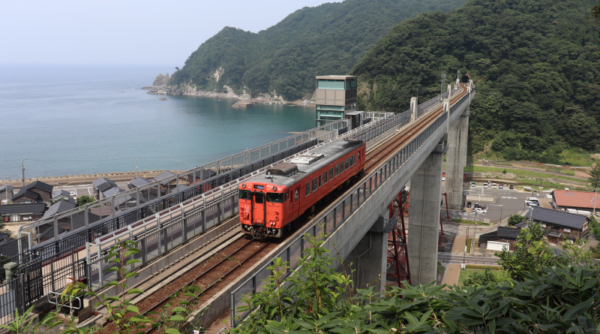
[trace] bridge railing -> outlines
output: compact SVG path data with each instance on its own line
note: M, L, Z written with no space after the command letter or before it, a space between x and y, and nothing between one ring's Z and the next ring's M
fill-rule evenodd
M448 116L448 113L444 113L416 137L404 146L394 155L389 157L378 169L357 185L353 187L351 192L343 198L338 199L332 208L316 216L308 226L304 228L304 232L312 237L318 237L323 233L327 235L333 232L341 225L362 205L370 200L373 193L386 183L392 174L403 166L427 141L439 128L444 126ZM262 291L268 277L273 273L267 268L273 265L275 258L281 258L283 262L288 262L287 278L293 274L300 264L302 255L305 249L310 246L303 234L293 240L269 262L255 272L252 276L231 292L230 309L231 323L232 327L236 327L250 312L236 312L240 306L246 306L241 299L246 295L251 295ZM471 103L468 95L451 108L451 114L463 107L465 103ZM360 135L367 138L373 136L370 132L378 133L378 129L369 129Z
M84 255L71 263L55 264L54 260L62 258L63 254L83 253L83 249L92 241L109 238L116 235L123 236L123 231L133 226L137 228L141 224L150 229L146 232L158 236L158 243L164 238L171 240L166 247L158 247L159 254L164 254L189 239L180 237L180 230L189 227L180 225L181 229L173 226L179 223L174 218L160 219L167 211L180 213L179 209L182 205L184 217L195 214L203 217L204 225L202 229L193 228L194 232L203 233L212 225L217 225L234 215L237 209L237 189L235 185L239 180L261 172L284 158L288 160L297 155L305 152L308 148L320 146L327 142L347 137L349 133L339 134L341 129L336 125L321 127L312 139L287 151L282 152L253 163L201 182L196 183L177 193L157 199L139 208L124 213L116 217L108 218L56 240L39 245L18 255L21 271L51 265L52 273L58 272L73 273L73 276L84 276L83 271L74 268L84 267L91 276L94 272L93 267L84 263L88 260L94 262L95 255L88 259ZM37 293L27 298L27 305L56 289L61 289L66 283L66 279L55 280L55 275L46 275L44 270L40 270L41 275L28 275L25 284L35 284ZM168 187L170 182L174 183L174 189L179 190L181 185L176 183L182 178L180 174L160 181ZM374 126L389 119L392 114L382 114L371 123L364 125L365 128ZM111 205L122 203L117 196L112 198ZM221 212L224 206L233 209ZM56 218L54 229L57 225L60 219ZM106 252L106 247L99 253ZM202 210L198 209L201 202ZM103 286L98 283L96 287ZM214 224L210 220L215 219ZM219 214L215 217L217 210Z

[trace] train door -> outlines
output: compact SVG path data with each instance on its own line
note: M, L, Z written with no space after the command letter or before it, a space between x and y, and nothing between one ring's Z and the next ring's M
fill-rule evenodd
M290 216L292 220L298 217L299 213L300 201L299 196L300 198L300 191L299 187L296 187L293 191L293 196L291 199L291 208L290 212L291 212Z
M265 224L265 201L264 194L261 192L254 192L253 195L253 212L254 222L252 223L255 223L263 225Z

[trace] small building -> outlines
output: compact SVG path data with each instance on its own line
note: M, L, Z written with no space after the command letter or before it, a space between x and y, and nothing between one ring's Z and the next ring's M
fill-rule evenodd
M128 187L129 189L133 189L141 187L146 185L152 183L152 181L148 179L141 177L139 177L133 180L128 183Z
M345 75L326 75L326 76L316 76L316 89L315 93L316 107L316 126L318 127L328 123L346 118L348 112L356 111L357 85L357 77Z
M497 230L480 235L479 240L480 248L483 243L486 243L486 249L498 250L492 246L496 246L499 244L509 244L509 249L507 250L514 251L514 244L521 233L521 228L514 228L499 226Z
M52 193L52 199L53 203L56 203L60 201L66 201L70 203L75 204L76 202L74 198L72 198L69 192L65 190L57 190Z
M188 181L186 177L179 177L179 181L176 174L170 171L166 171L158 175L153 178L154 181L160 181L161 195L164 195L171 192L171 190L178 185L187 185ZM173 178L167 182L165 180L168 178Z
M137 203L136 193L132 195L128 194L123 196L119 196L115 198L115 206L121 210L131 207L135 206ZM118 188L112 188L103 193L107 198L119 194L125 193L126 191L122 189ZM140 194L139 199L140 204L147 202L146 198Z
M92 182L95 191L95 195L96 199L100 200L103 193L107 191L112 188L116 188L117 186L115 182L109 179L104 177L101 177L96 180Z
M580 238L585 238L589 233L589 226L588 217L581 215L538 207L532 207L525 216L529 220L540 223L547 232L546 236L549 242L556 243L560 242L564 237L570 240L576 240Z
M67 201L60 200L52 205L43 215L42 219L48 219L57 214L74 209L76 205ZM60 218L57 222L60 227L64 229L69 229L70 223L70 216Z
M10 239L10 234L6 233L0 233L0 243L7 241Z
M40 181L36 181L29 184L20 189L13 197L12 200L14 204L20 203L23 204L40 203L44 203L48 206L52 205L52 200L53 186Z
M11 185L2 185L4 186L0 186L0 203L4 204L8 204L8 202L12 199L14 190L14 187Z
M46 210L46 204L42 202L43 203L28 203L8 204L0 206L0 217L1 215L4 222L30 222L41 218Z
M594 201L597 195L593 192L562 190L554 190L552 195L553 201L558 210L570 213L588 216L592 215L595 206ZM596 212L600 212L600 202L597 208Z

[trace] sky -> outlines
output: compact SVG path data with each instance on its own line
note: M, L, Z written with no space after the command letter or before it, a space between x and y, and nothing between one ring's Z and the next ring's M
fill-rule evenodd
M2 51L0 55L0 65L150 65L165 65L182 67L186 59L203 42L220 31L225 26L237 27L247 31L257 32L274 25L293 12L306 6L313 7L328 2L340 2L329 0L220 0L213 1L201 0L166 0L20 0L1 2L2 16L0 23L2 34Z

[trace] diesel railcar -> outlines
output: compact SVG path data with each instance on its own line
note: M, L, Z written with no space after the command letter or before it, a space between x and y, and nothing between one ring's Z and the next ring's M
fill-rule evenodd
M350 179L363 171L365 163L366 146L363 141L349 139L330 143L307 154L296 157L288 162L278 164L267 170L264 174L258 175L240 184L239 189L239 214L242 230L256 239L261 239L269 237L281 238L285 227L291 230L291 223L306 211L310 209L320 200Z

